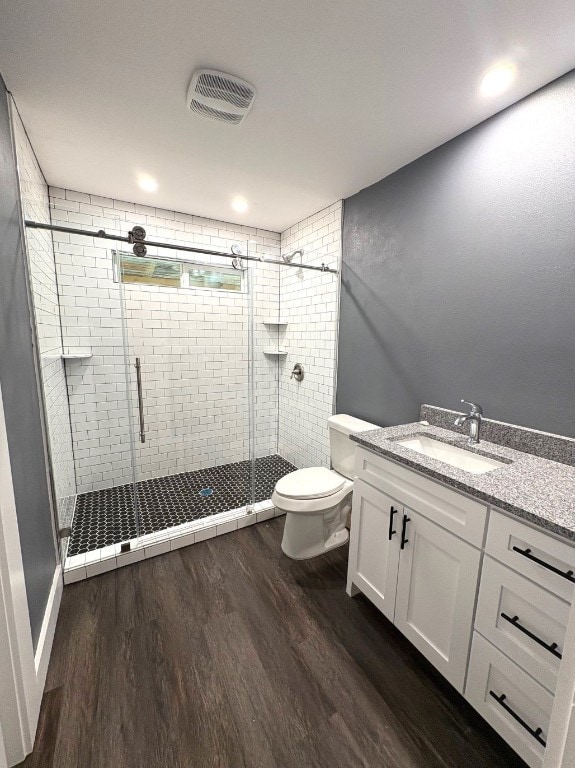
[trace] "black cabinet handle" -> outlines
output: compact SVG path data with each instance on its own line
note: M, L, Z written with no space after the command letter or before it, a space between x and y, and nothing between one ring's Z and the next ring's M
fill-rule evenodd
M523 550L513 545L513 550L530 560L547 569L568 580L573 583L575 583L575 578L573 570L571 570L564 572L552 565L540 559L532 554L532 550L529 548Z
M392 506L390 508L390 516L389 523L388 536L389 540L391 540L393 535L397 532L393 529L393 522L395 514L399 511Z
M402 528L401 539L401 545L400 547L403 551L405 544L409 542L409 539L406 538L407 523L410 522L410 518L403 514Z
M502 612L500 615L504 619L544 648L559 659L562 659L562 654L557 650L558 644L556 643L548 644L525 627L520 624L518 616L511 617Z
M508 713L534 738L544 747L546 747L546 742L542 737L542 728L532 729L506 702L506 695L502 694L498 697L491 689L489 693L500 705Z

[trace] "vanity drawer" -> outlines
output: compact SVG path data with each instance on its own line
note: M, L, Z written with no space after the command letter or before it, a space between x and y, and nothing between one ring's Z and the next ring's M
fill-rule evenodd
M540 768L543 761L554 697L544 688L480 635L474 634L466 691L466 698L472 705L532 768Z
M551 691L555 690L570 609L568 604L514 571L487 556L483 563L475 628L484 636Z
M394 498L400 499L402 503L477 547L482 547L484 539L485 525L487 509L486 505L453 491L441 484L425 477L413 470L386 459L358 446L356 450L355 474L358 478Z
M486 548L486 552L534 581L570 603L572 602L575 586L575 547L566 541L559 540L541 530L534 529L518 520L507 516L493 510L490 518Z

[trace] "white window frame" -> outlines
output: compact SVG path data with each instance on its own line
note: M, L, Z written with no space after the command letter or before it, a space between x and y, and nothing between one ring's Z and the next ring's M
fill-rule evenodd
M236 270L228 264L223 264L204 262L175 257L165 257L151 254L147 254L143 259L152 259L170 262L189 266L195 268L207 270L235 273L237 272L240 276L240 290L231 290L227 288L220 288L214 287L193 285L185 286L165 286L152 282L148 283L144 282L124 282L123 285L130 286L140 286L145 289L169 288L182 291L213 291L240 296L244 295L247 291L247 279L243 276L247 273L244 269L240 270ZM135 257L132 253L125 251L113 250L113 276L114 282L120 282L120 261L122 256L126 256Z

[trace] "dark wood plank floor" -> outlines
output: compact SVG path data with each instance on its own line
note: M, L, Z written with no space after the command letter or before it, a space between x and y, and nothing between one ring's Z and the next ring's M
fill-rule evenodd
M283 522L280 518L85 581L65 588L34 752L22 765L26 768L445 768L524 768L524 764L363 596L351 599L345 593L347 547L310 561L294 562L281 555L280 544Z

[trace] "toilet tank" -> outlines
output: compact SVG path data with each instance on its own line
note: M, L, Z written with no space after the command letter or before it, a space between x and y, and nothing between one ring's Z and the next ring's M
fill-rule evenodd
M356 444L349 439L350 434L379 428L378 426L345 414L338 414L329 418L328 422L332 468L340 474L348 478L352 478L354 471L354 456Z

